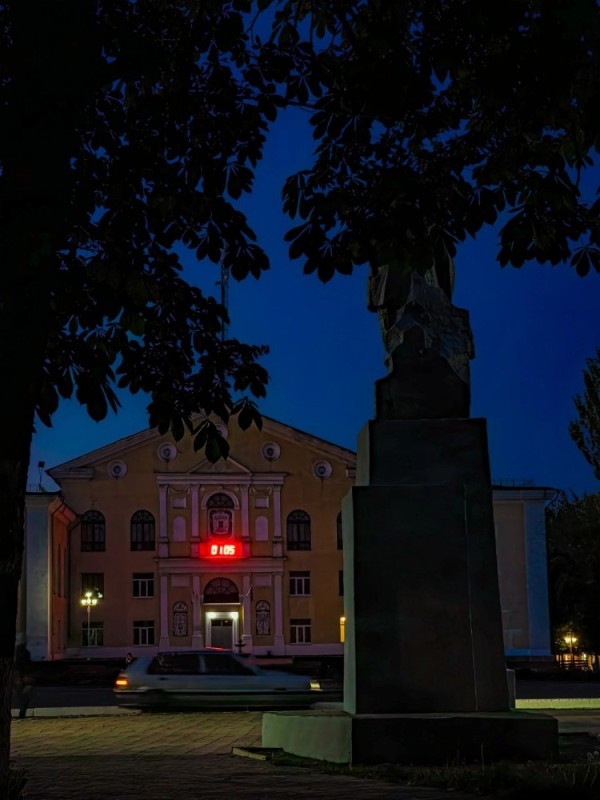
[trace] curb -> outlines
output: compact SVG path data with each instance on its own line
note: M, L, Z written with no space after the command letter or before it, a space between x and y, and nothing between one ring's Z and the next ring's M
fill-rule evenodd
M89 716L137 716L143 714L142 710L118 706L70 706L66 707L31 707L27 709L26 718L76 717ZM558 711L581 710L595 712L600 715L600 697L592 698L563 698L541 699L516 699L516 710L550 711L554 709ZM339 708L341 704L337 703L320 702L314 705L318 709ZM19 718L19 708L11 708L11 715L12 719Z
M549 709L580 709L594 711L600 711L600 698L596 697L590 698L550 698L528 699L516 699L516 708L524 710Z
M26 712L26 718L72 717L91 716L133 716L142 714L141 710L123 708L118 706L74 707L38 707L28 708ZM15 708L11 709L12 718L19 718L19 709Z

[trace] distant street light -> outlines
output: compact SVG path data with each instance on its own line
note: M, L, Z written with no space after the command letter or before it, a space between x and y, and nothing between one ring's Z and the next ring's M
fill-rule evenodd
M101 592L98 589L86 591L80 601L81 605L87 609L87 642L86 646L89 647L91 643L91 621L90 623L91 608L97 605L99 601L103 596Z
M571 662L573 662L574 658L573 645L578 641L578 637L573 634L573 632L571 632L563 637L565 642L569 647L570 657Z

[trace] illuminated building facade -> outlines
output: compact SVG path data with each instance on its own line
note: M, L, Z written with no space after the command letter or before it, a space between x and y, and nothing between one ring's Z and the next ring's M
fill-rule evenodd
M340 656L343 652L343 549L340 504L354 482L355 453L265 417L263 427L242 432L235 423L225 430L231 449L229 459L213 464L193 450L191 438L176 442L148 429L48 470L60 488L60 494L32 494L28 497L26 570L21 592L20 635L27 640L34 658L113 657L172 649L220 646L259 656ZM550 657L544 514L544 505L553 493L537 487L513 487L494 489L500 589L507 657L525 660ZM103 594L87 620L80 598L89 590ZM377 548L377 530L373 531L373 546Z

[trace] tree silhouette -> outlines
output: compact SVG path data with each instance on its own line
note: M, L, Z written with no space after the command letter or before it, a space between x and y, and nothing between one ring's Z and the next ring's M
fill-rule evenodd
M569 426L569 433L588 462L593 468L595 477L600 480L600 349L597 349L595 357L586 360L586 368L583 372L584 382L584 391L583 396L578 395L573 399L580 418L571 422Z
M118 406L117 388L149 394L148 422L178 439L189 432L213 460L228 450L208 416L236 417L243 428L261 421L253 399L263 397L268 375L257 361L266 349L223 338L224 307L182 278L178 252L192 250L199 262L222 263L234 279L260 275L269 262L236 202L250 190L271 122L286 105L302 106L310 115L317 149L312 167L289 178L283 190L283 209L296 222L288 234L291 257L324 280L363 264L447 275L458 244L504 214L497 259L518 268L526 261L570 262L581 276L600 267L598 201L588 203L580 188L580 176L594 165L600 134L598 110L600 13L594 0L507 0L501 4L467 0L321 0L21 0L0 0L0 238L3 263L0 303L0 371L6 382L0 489L0 784L7 783L10 739L9 694L23 544L24 500L32 432L36 420L49 424L61 398L76 397L96 421Z

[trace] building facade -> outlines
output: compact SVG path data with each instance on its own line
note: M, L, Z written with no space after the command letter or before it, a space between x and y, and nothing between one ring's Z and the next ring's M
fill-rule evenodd
M259 656L316 657L343 655L344 627L343 547L340 508L355 479L355 453L265 417L262 431L221 428L231 447L229 459L213 464L193 450L191 438L176 443L152 429L139 433L48 470L61 492L30 494L27 507L26 566L21 589L20 636L26 638L34 659L77 657L119 657L163 650L220 646ZM525 660L550 657L544 506L554 493L546 489L530 487L493 490L500 591L507 658ZM100 598L94 607L83 607L81 601L87 591Z

